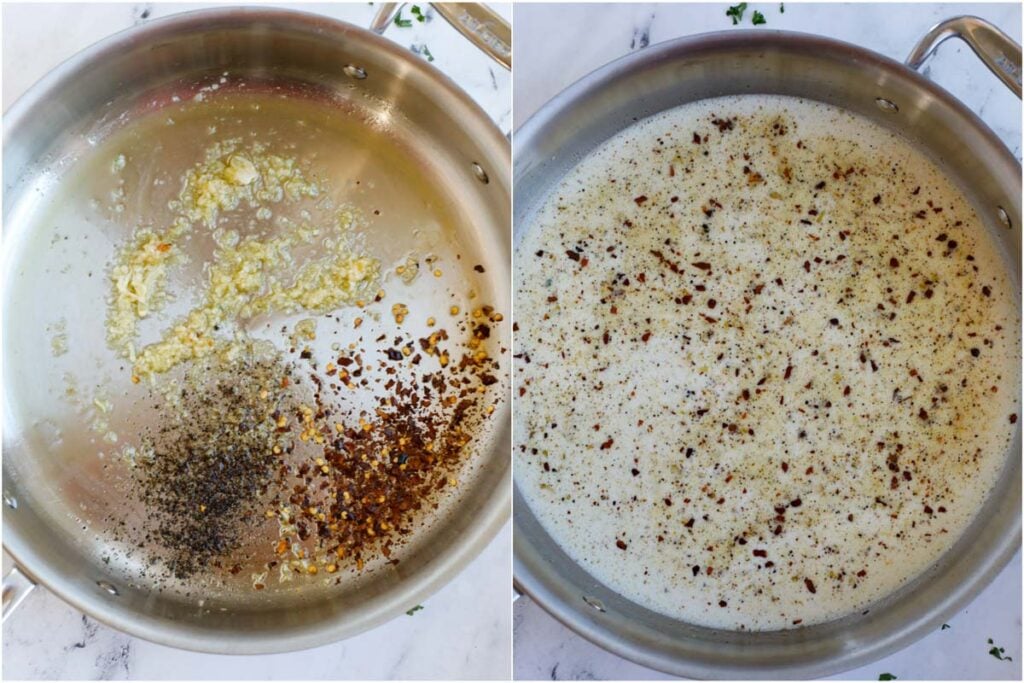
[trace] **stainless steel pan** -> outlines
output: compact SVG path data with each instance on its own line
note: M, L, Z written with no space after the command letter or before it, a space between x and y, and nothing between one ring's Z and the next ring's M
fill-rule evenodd
M131 234L132 220L87 223L69 216L63 230L83 248L64 269L47 270L64 257L39 242L48 223L35 214L52 201L63 179L91 160L92 150L140 117L197 94L199 86L219 83L220 75L286 96L281 106L339 132L344 145L326 156L337 179L363 178L366 188L350 195L364 209L382 205L391 219L366 236L387 264L417 241L411 229L431 215L458 247L463 263L439 241L439 254L451 278L464 278L499 310L510 310L509 147L507 139L460 88L423 60L369 31L324 17L273 9L235 8L182 14L124 32L91 47L54 70L11 107L4 118L3 276L4 324L3 544L19 567L3 580L4 617L36 582L92 617L130 634L172 646L211 652L258 653L301 649L352 635L404 612L448 581L490 541L509 515L509 402L498 407L455 498L395 565L334 587L311 583L301 589L253 591L248 574L214 585L158 587L137 566L110 560L111 542L106 513L123 497L101 467L97 452L108 447L79 425L83 418L62 403L62 371L75 370L82 388L98 385L115 397L123 394L126 374L102 359L103 290L94 286L111 255L110 245ZM181 155L196 154L192 139L157 131L148 155L145 141L136 143L136 157L154 165L181 163ZM44 326L59 317L67 319L70 351L56 359L43 342ZM429 274L408 292L410 310L447 301ZM500 19L478 15L473 27L497 53L502 53ZM101 187L109 175L109 160L87 181ZM147 213L145 202L127 202L126 215ZM496 343L508 348L509 329L496 330ZM130 436L131 406L121 431ZM487 274L464 273L480 263Z
M514 135L514 165L516 241L549 190L590 151L639 119L693 100L742 93L783 94L826 102L866 116L902 133L936 160L967 193L1004 255L1006 267L1019 292L1021 269L1021 167L995 135L965 105L915 72L940 41L955 35L965 40L1019 97L1021 90L1021 50L1009 38L979 18L960 17L938 25L913 51L907 66L856 46L823 37L776 31L712 33L665 42L612 62L575 83L544 106ZM642 665L686 677L757 678L818 677L858 666L900 649L933 630L975 596L1000 570L1021 544L1021 432L1017 429L1000 482L962 539L924 575L863 615L796 630L760 633L718 631L676 621L639 606L608 589L576 565L544 531L517 490L514 494L514 576L519 587L564 624L597 644Z

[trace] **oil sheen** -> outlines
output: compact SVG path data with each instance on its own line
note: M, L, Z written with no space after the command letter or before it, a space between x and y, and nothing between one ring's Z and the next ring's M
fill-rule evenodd
M818 623L868 609L934 564L965 531L1001 472L1017 421L1019 381L1016 295L997 248L967 199L931 161L908 142L868 120L821 103L781 97L745 96L702 101L661 113L621 132L584 159L549 194L516 247L515 454L516 484L545 529L574 560L608 587L652 610L692 623L733 630L774 630Z

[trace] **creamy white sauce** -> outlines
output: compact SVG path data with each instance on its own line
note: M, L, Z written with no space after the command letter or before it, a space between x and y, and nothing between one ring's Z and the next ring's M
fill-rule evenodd
M967 200L931 161L898 136L862 118L820 103L780 97L748 96L702 101L659 114L625 130L583 160L551 193L523 237L516 254L515 481L544 527L572 558L607 586L646 607L688 622L729 629L770 630L817 623L865 609L926 569L961 536L1001 471L1019 411L1019 354L1016 300L999 254Z

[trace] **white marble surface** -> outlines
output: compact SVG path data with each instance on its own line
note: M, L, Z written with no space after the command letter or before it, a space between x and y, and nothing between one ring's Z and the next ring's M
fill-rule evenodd
M508 525L486 550L448 585L424 603L424 608L411 617L403 616L355 638L301 653L241 657L208 655L180 651L128 637L91 620L40 588L35 590L3 626L3 678L8 679L507 679L511 670L511 616L507 590L511 582L511 533ZM101 38L133 25L173 13L208 6L195 4L5 4L3 8L3 109L51 68ZM511 125L510 74L474 49L442 19L428 10L428 21L405 28L391 25L384 35L419 53L426 44L438 67L474 97L505 133ZM367 27L376 9L368 3L334 4L285 4L291 8L324 14ZM510 5L494 5L507 18L511 12Z
M673 37L710 31L781 29L823 34L864 46L902 61L916 42L937 21L960 14L974 14L992 21L1017 40L1021 40L1021 4L800 4L787 1L783 14L778 3L749 3L742 26L733 27L725 12L730 3L597 5L516 4L514 11L514 123L517 128L554 95L587 73L620 56ZM937 632L891 657L836 678L877 680L879 673L889 672L901 679L1021 679L1021 556L1019 552L1004 571L969 607L950 621L950 629ZM667 676L639 666L604 651L566 629L526 598L514 606L514 677L520 679L663 679ZM942 45L925 69L927 74L974 110L995 131L1019 159L1021 155L1021 103L975 57L965 44L953 40ZM1014 661L999 661L988 654L990 636ZM768 24L754 28L749 20L754 9L763 12Z

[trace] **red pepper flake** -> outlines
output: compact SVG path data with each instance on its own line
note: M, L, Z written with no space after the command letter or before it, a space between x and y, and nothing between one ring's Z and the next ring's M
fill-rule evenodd
M626 543L620 539L616 539L616 546L621 550L625 551L628 547Z
M804 582L807 589L810 593L815 594L816 592L816 588L814 582L808 578L804 578Z
M651 254L655 256L659 261L673 272L680 274L683 272L677 264L666 258L661 250L651 250Z
M858 571L856 575L862 578L866 576L867 575L867 571L863 569L859 571Z
M893 257L891 257L889 261L889 266L894 269L899 267L899 262L897 258Z
M649 198L645 195L640 195L634 199L634 202L639 206L640 206L645 203L648 199Z
M608 331L604 331L603 335L602 336L602 340L605 345L609 344L610 340L610 335Z
M881 196L879 195L875 195L872 200L875 205L879 204L881 200Z
M717 303L715 299L709 299L707 303L707 305L709 309L713 309L716 307Z
M573 250L567 250L566 255L572 260L576 261L580 261L580 257L579 253Z
M926 514L931 515L932 515L934 511L929 505L925 504L923 509Z
M692 568L692 572L694 577L698 576L700 572L700 568L699 565L694 565Z
M845 396L849 396L851 392L851 387L847 385L844 389L843 394Z
M795 498L797 499L792 500L790 504L792 507L797 508L801 506L803 501L799 498Z
M755 557L767 558L767 551L762 549L754 549L752 552Z
M644 343L648 342L652 334L650 331L646 331L642 336L641 338Z
M791 377L793 369L794 369L792 365L788 365L784 373L784 380L787 380Z
M720 600L719 603L718 603L720 607L724 608L727 606L727 602L724 600Z
M1018 414L1014 413L1009 416L1009 421L1012 425L1016 423L1018 419Z
M919 409L918 417L923 420L927 420L929 416L928 412L927 412L923 407Z
M706 262L695 262L690 264L701 270L711 270L711 265Z
M908 293L908 294L906 298L906 304L910 304L914 299L916 296L916 291L912 290Z
M700 134L694 131L693 135L692 140L694 144L701 144L702 140Z
M989 297L991 296L991 288L988 286L983 286L982 288L982 292L984 296Z
M788 472L789 467L788 463L784 461L784 462L781 463L781 468L783 472Z
M603 442L600 446L600 450L606 450L611 448L614 442L614 438L609 438L607 441Z

